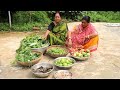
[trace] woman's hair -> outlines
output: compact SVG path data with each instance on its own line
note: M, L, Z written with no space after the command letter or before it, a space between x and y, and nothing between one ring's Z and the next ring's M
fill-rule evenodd
M85 16L81 19L87 21L89 24L90 20L90 17L89 16Z
M60 12L58 11L56 11L54 15L55 16L57 14L59 14L61 18Z
M57 12L53 13L52 18L53 21L54 19L56 14L58 13L60 16L61 18L61 15L59 11L55 11Z
M55 13L60 13L60 11L56 11Z

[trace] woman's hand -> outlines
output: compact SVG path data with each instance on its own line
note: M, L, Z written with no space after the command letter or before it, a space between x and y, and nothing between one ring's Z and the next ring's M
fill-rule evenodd
M95 37L99 34L94 33L94 34L87 35L85 38L90 39Z
M68 47L72 47L72 40L70 38L68 41Z
M88 39L91 37L88 35L86 36L84 37Z
M85 47L82 45L80 45L76 48L79 50L83 49Z
M47 37L48 36L43 36L43 40L44 38L46 41Z
M48 35L50 32L48 29L43 37L43 39L45 39L46 40Z

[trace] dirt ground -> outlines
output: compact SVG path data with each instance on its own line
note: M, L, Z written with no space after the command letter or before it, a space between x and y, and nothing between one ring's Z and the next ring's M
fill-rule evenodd
M120 40L119 36L120 34L120 27L106 27L105 24L107 23L93 23L93 24L98 32L99 34L99 43L98 50L92 53L92 57L89 60L81 62L82 61L78 61L70 70L71 71L73 75L73 79L107 79L111 78L112 79L120 79ZM31 69L29 68L25 68L15 65L15 67L12 63L15 59L16 49L18 49L20 42L25 36L30 34L32 32L9 32L3 33L5 32L0 32L0 78L3 79L24 79L35 78L31 72ZM46 55L44 55L40 62L47 62L52 63L53 61L53 59ZM73 23L69 23L68 25L70 29L74 24L78 24L81 22L75 22ZM54 71L53 73L46 79L52 79ZM39 34L43 35L44 31Z

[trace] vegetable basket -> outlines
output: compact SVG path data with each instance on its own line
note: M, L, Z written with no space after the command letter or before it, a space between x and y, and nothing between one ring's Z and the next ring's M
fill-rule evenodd
M84 61L89 59L90 57L91 56L87 57L80 57L70 56L76 60L80 61Z
M35 52L41 55L40 56L40 57L36 59L26 62L22 62L17 60L17 62L19 65L26 66L31 66L38 63L41 59L43 55L42 52L38 52L34 51Z
M54 58L60 57L64 57L65 56L69 53L68 49L64 46L60 45L51 45L53 46L49 46L46 51L46 53L50 56ZM65 53L61 54L57 54L53 53L55 54L48 52L51 48L52 49L57 47L61 47L60 48L64 49Z
M82 61L88 60L91 56L91 54L90 52L90 56L86 57L78 57L73 55L74 53L69 56L75 59L75 60Z

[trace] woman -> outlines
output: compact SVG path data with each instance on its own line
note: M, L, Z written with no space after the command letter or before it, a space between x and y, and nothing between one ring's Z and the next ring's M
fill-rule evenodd
M60 14L57 12L55 15L54 21L48 26L48 30L46 31L45 36L44 38L48 40L50 43L50 45L64 45L66 40L67 35L66 35L68 30L67 25L67 24L62 21L61 18Z
M98 42L98 38L99 40L98 35L98 34L94 27L90 22L90 17L88 16L84 16L82 19L82 24L80 24L76 26L75 27L73 31L69 31L68 34L67 45L69 48L70 52L80 49L83 49L81 48L85 49L89 49L91 52L97 50Z

